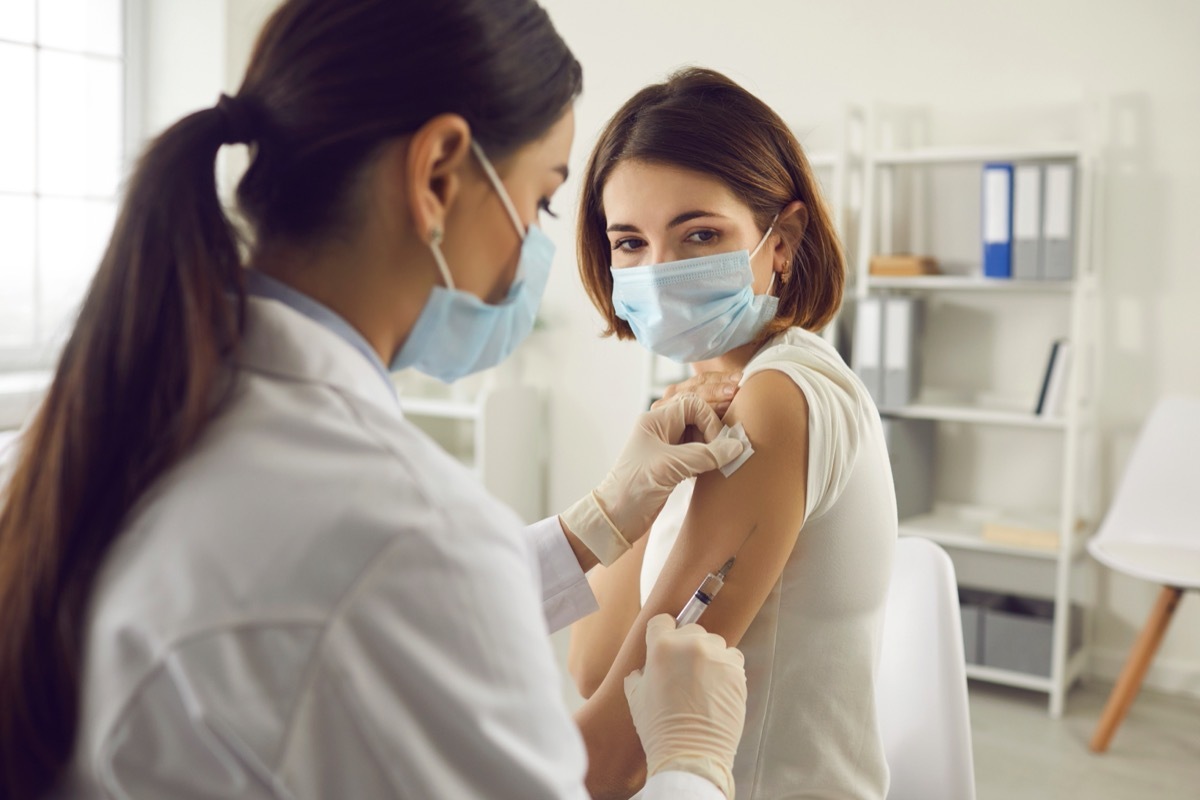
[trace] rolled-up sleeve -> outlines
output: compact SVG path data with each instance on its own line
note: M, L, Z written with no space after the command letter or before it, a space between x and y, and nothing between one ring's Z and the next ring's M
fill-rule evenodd
M563 531L557 516L553 516L528 526L527 533L533 545L541 578L543 612L551 632L557 631L597 610L598 605L589 584Z

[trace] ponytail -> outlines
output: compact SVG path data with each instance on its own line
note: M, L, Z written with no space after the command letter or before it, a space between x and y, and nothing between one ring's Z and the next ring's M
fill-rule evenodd
M18 446L15 467L0 499L0 797L34 799L50 791L71 755L77 726L86 607L98 567L128 513L148 486L183 454L213 414L223 393L224 365L239 340L243 303L237 240L217 198L214 163L222 143L245 139L244 121L224 98L218 107L191 114L160 135L143 156L130 183L108 247L91 284L45 400Z

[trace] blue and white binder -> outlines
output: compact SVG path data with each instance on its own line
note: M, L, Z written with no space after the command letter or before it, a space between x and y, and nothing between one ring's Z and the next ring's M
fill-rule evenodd
M1042 202L1043 168L1037 164L1021 164L1014 168L1013 232L1012 277L1019 280L1036 280L1042 276Z
M994 163L985 165L983 176L982 209L983 255L983 275L989 278L1010 278L1012 263L1013 191L1013 168L1011 164Z

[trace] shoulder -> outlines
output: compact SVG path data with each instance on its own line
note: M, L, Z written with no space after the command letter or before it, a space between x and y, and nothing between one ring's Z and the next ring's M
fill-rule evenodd
M799 384L782 371L766 369L746 376L723 421L728 425L742 424L757 454L777 450L782 453L798 453L807 447L809 424L809 404L804 385Z
M862 442L877 423L877 412L866 388L833 347L818 335L794 327L776 336L752 358L744 372L743 387L735 398L751 406L783 403L782 399L768 400L764 394L786 395L782 388L789 385L804 398L804 446L807 458L809 504L811 513L821 513L839 496L857 462ZM771 429L771 437L788 430L788 424L777 422ZM752 438L756 451L759 444ZM776 420L782 415L776 410Z

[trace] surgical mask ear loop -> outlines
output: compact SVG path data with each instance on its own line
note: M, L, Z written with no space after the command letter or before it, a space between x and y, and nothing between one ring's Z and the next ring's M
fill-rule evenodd
M527 236L527 231L507 191L490 161L476 141L473 138L470 142L472 149L502 202L522 241Z
M778 219L778 212L773 219L767 230L758 244L750 254L749 258L751 261L767 241L773 230L774 226ZM765 295L771 295L777 274L772 268L772 276L766 291Z
M762 248L773 231L774 226L778 219L779 214L777 213L773 218L771 223L761 239L749 256L750 260L752 260Z
M456 288L446 261L440 247L444 234L440 226L435 226L430 233L430 248L440 273L448 289L453 290Z

